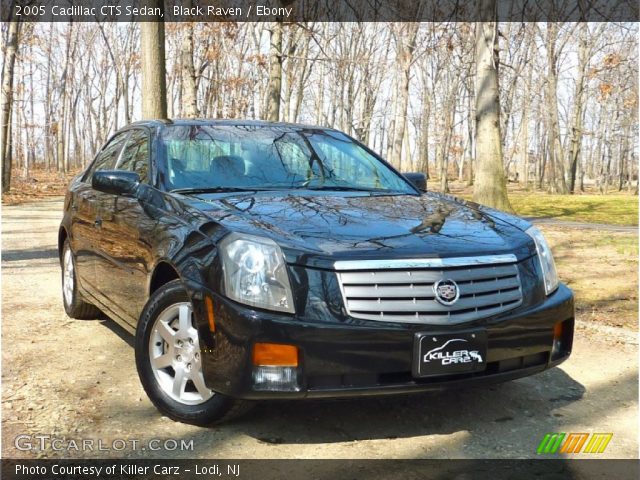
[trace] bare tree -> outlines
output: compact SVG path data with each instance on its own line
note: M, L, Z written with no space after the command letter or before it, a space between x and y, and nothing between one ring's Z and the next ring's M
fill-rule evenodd
M586 77L589 60L589 56L587 42L588 24L582 23L579 28L579 43L578 60L579 64L578 69L578 76L576 80L574 108L571 136L571 142L569 162L569 178L568 189L569 193L574 193L578 163L580 156L582 145L584 110L586 83Z
M4 48L5 53L2 69L2 80L0 104L0 153L2 156L2 193L10 191L11 181L12 157L12 144L10 136L10 121L13 97L13 88L14 70L19 39L20 23L15 20L9 22L6 44Z
M280 118L280 109L282 85L282 65L283 61L282 50L282 45L283 25L281 21L276 21L271 24L270 37L269 64L269 79L267 99L266 119L270 121L278 121Z
M507 195L506 182L504 172L500 126L500 109L498 75L498 38L497 23L495 19L495 0L479 0L479 18L485 19L490 18L494 20L476 23L476 141L476 167L474 187L474 201L503 210L512 211Z
M546 35L547 67L546 97L547 101L548 124L549 136L549 166L550 180L549 182L550 190L555 193L567 193L568 189L566 183L564 168L564 148L561 139L557 92L558 77L557 79L558 57L563 48L558 46L558 33L559 27L557 23L547 22Z
M181 46L182 74L184 85L183 101L185 108L184 115L189 118L195 118L199 116L199 112L197 104L197 86L193 58L193 51L194 47L193 40L193 23L190 22L185 25ZM189 2L188 7L191 7L191 2Z
M573 189L634 190L638 182L638 124L637 115L638 25L629 23L573 24L503 24L500 31L499 114L494 103L476 115L475 88L477 43L473 23L415 23L415 41L409 24L357 23L282 23L281 48L270 49L266 23L169 23L164 26L166 44L166 112L145 114L143 102L164 102L165 94L147 83L162 83L165 74L147 70L148 52L156 52L152 64L161 69L164 62L157 30L145 41L142 30L162 27L152 23L21 23L18 40L10 34L11 22L1 25L5 72L9 71L12 37L15 42L11 106L4 100L2 161L10 159L15 172L23 177L41 168L74 171L87 163L113 130L138 119L168 115L232 118L265 118L326 125L344 130L380 152L406 171L416 169L433 174L432 188L447 191L451 178L471 185L486 147L474 144L476 129L488 114L500 116L500 153L489 183L493 189L503 176L534 189L556 190L563 177ZM491 65L497 65L495 28L488 34L486 54L494 51ZM550 92L549 70L555 65L556 93ZM492 84L487 81L477 93L485 95ZM278 104L267 116L271 98ZM4 92L11 76L3 73ZM557 115L549 110L556 103Z
M390 159L391 163L400 168L401 164L401 152L407 126L407 112L409 96L409 90L411 74L411 68L414 59L413 56L416 45L416 41L419 24L414 22L403 24L396 33L396 43L398 62L398 74L396 100L396 104L394 108L396 129L393 134L393 139Z
M146 119L161 119L167 117L166 74L165 57L165 38L164 21L141 22L141 56L142 78L142 117ZM160 0L146 0L146 7L161 7L164 3Z

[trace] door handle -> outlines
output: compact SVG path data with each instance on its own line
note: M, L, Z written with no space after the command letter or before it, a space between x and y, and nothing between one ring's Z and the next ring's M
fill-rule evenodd
M102 226L102 220L101 218L97 218L94 222L94 223L95 228L101 228Z

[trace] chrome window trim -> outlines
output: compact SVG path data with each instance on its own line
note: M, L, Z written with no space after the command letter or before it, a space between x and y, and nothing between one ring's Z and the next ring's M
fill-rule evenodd
M476 256L466 257L434 258L400 259L376 260L358 260L338 261L334 262L334 270L339 271L362 270L397 269L434 268L460 267L480 265L488 265L517 263L517 257L513 254L505 254L501 255Z

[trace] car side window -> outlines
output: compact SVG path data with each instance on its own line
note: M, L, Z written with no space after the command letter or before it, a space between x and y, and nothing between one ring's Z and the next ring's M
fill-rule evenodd
M149 166L149 141L147 131L140 129L133 130L127 141L122 154L118 163L115 169L131 171L138 173L141 182L147 182Z
M123 132L116 135L101 151L85 175L82 181L90 181L95 171L100 170L109 170L114 169L122 147L129 133L130 132Z

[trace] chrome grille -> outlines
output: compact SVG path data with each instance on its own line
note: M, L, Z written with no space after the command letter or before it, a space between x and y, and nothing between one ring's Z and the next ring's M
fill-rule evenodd
M335 266L345 306L349 315L355 318L382 321L432 324L456 324L493 316L515 308L522 303L522 289L514 254L493 256L445 259L432 259L336 262ZM459 286L459 299L452 305L443 305L436 300L434 284L441 280L453 280Z

